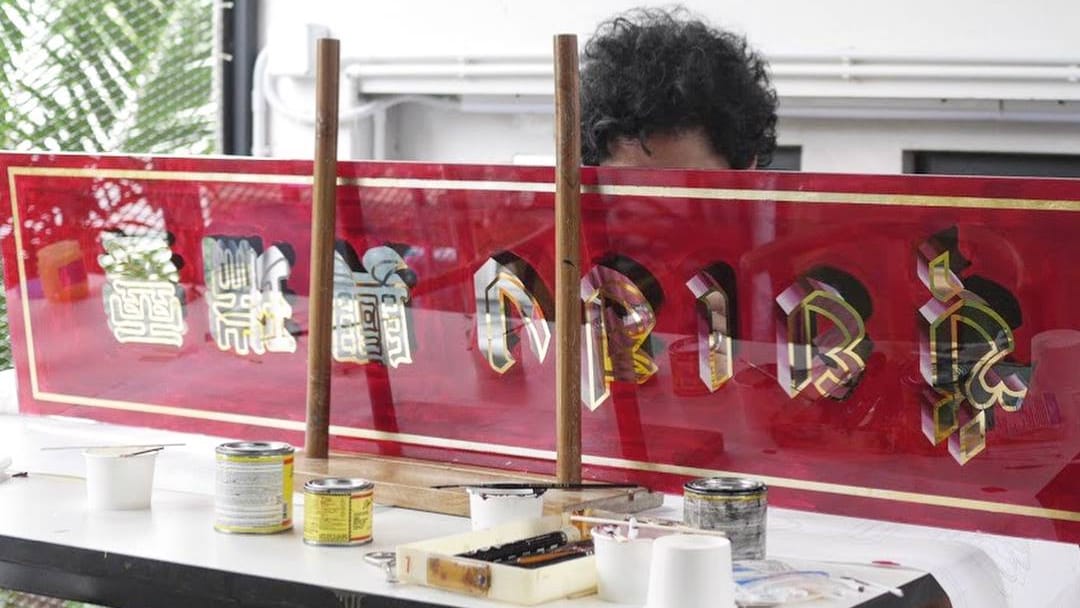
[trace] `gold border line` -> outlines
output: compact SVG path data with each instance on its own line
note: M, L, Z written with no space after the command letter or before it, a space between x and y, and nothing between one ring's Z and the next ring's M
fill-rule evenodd
M66 404L197 419L304 432L306 422L245 414L233 413L97 398L46 392L34 392L34 398ZM330 432L337 436L368 440L395 441L426 447L482 452L544 460L554 460L556 456L554 451L420 435L415 434L390 432L335 425L330 425Z
M547 182L515 182L472 180L427 179L423 178L372 178L338 178L337 182L339 186L355 186L365 188L400 188L440 190L495 191L550 193L554 193L555 187L553 183Z
M761 190L617 185L587 185L582 188L583 193L604 195L634 196L660 198L683 198L713 200L733 200L787 202L802 202L824 204L844 204L960 208L1014 209L1048 211L1080 211L1080 200L1024 199L928 195L877 194L830 192Z
M311 176L141 170L81 169L50 167L8 167L13 223L33 398L59 403L208 420L296 431L304 431L304 422L242 414L218 412L45 392L39 390L30 314L27 283L15 181L16 176L32 176L199 181L300 185L312 185ZM607 195L643 196L724 200L763 200L781 202L809 202L951 207L983 207L1007 209L1080 211L1080 201L1067 201L909 195L870 195L843 193L631 186L583 186L583 192ZM1017 505L1004 503L778 477L751 475L772 486L799 490L1004 514L1080 522L1080 512ZM437 448L481 452L554 461L554 451L332 425L329 432L339 436L371 440L384 440ZM338 178L341 185L377 188L419 188L459 190L554 192L554 184L535 182L508 182L397 178ZM607 457L583 455L583 464L640 471L698 477L747 474L668 464L633 461Z
M30 380L32 392L36 394L39 389L36 366L36 357L31 327L31 318L29 306L28 286L27 274L25 268L25 249L22 243L22 224L17 205L17 191L15 181L16 174L9 169L9 192L11 200L12 216L12 225L15 242L17 266L19 277L20 295L22 299L23 316L26 338Z
M724 471L660 463L651 463L596 456L582 456L582 462L596 466L631 469L644 472L663 473L694 477L736 476L753 478L775 487L909 503L989 512L994 513L1080 522L1080 512L1019 505L974 499L866 487L750 474L744 472Z
M216 182L294 185L313 185L313 176L307 175L256 174L246 173L168 171L150 170L130 170L114 169L21 166L8 168L10 176L29 176L147 180L168 180L180 182L207 181Z
M1080 200L1002 198L942 195L871 194L840 192L820 192L810 191L617 185L582 185L582 193L609 196L630 196L708 200L724 200L874 205L913 207L1008 209L1049 211L1080 211ZM159 180L229 182L295 185L313 185L312 176L214 172L201 172L45 167L9 167L9 175ZM367 188L418 188L450 190L554 193L554 184L547 182L522 182L383 177L337 178L337 185Z
M839 495L1021 516L1080 522L1080 512L955 497L779 477L661 463L653 463L598 456L582 455L582 463L589 465L653 473L661 473L692 477L749 476L774 487ZM59 403L256 426L302 432L305 428L305 422L252 415L203 410L34 391L35 398ZM398 433L331 425L330 432L337 436L369 440L393 441L417 446L477 452L553 461L556 457L554 451L405 433Z

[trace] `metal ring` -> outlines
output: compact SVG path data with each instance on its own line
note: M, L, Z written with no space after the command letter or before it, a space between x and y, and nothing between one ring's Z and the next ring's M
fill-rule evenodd
M370 564L380 567L383 567L396 561L396 553L387 551L375 551L364 554L364 560Z
M364 559L366 562L382 569L386 577L386 581L391 584L399 582L396 570L396 552L376 551L374 552L369 552L364 555Z

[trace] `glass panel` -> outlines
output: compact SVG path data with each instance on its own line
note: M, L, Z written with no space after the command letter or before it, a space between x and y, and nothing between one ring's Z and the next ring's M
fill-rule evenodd
M685 479L727 473L757 476L769 483L771 504L1076 542L1080 539L1078 482L1080 313L1071 298L1080 228L1080 181L587 169L583 172L583 439L587 474L678 491ZM3 156L11 185L0 208L19 215L3 241L23 409L263 439L302 440L306 375L310 163L244 160ZM551 472L554 441L554 358L551 334L554 264L553 171L547 168L341 162L338 207L332 433L334 448Z

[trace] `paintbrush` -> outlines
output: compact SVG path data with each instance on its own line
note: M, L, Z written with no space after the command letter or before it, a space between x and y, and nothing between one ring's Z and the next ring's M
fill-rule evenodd
M39 449L42 451L78 450L99 449L128 449L168 447L185 446L185 443L151 443L149 444L119 445L74 446L65 446L43 447Z
M684 525L681 521L646 518L639 519L631 515L624 519L617 519L596 517L580 515L571 515L570 521L591 524L615 526L627 526L633 528L656 530L674 533L692 534L714 536L727 536L725 532L717 530L695 528Z
M133 452L121 454L120 457L123 458L132 457L150 453L158 452L164 450L164 446L152 447L154 448L145 449Z

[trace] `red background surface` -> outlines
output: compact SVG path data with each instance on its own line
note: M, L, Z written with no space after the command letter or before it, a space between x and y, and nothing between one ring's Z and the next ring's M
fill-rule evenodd
M614 253L634 259L658 279L663 292L651 349L660 371L644 385L616 383L612 398L595 411L582 411L586 477L636 480L676 493L687 478L725 471L763 477L770 482L770 504L859 516L1077 542L1080 538L1080 405L1080 352L1043 362L1020 412L997 411L985 451L963 466L921 433L918 310L931 296L916 274L916 247L932 234L955 226L971 271L1005 286L1020 302L1023 317L1012 361L1031 364L1031 340L1043 331L1080 328L1075 286L1080 283L1080 213L1072 210L1014 210L985 205L955 207L956 197L1080 201L1080 180L1049 180L585 169L582 183L868 195L861 203L775 201L584 194L583 199L583 266ZM311 176L310 161L0 155L4 168L27 166L93 168L98 177L16 176L0 194L5 281L22 410L241 437L283 439L301 446L306 382L306 331L299 334L297 352L246 356L218 350L209 334L200 242L206 235L257 236L267 246L287 241L297 254L287 286L295 292L293 320L306 330L311 186L183 177L184 172ZM485 259L507 249L530 263L553 293L554 218L552 193L449 188L443 183L404 187L339 187L337 231L357 252L389 242L410 245L406 260L419 279L411 297L415 364L392 368L334 363L332 424L359 430L363 438L335 435L332 448L544 472L554 469L544 453L554 449L554 354L541 363L519 343L516 366L503 376L492 371L476 346L472 275ZM775 297L805 271L825 263L851 274L867 288L874 308L865 325L875 347L862 382L844 402L788 397L775 381ZM141 209L158 210L182 260L188 330L181 348L118 343L108 328L101 297L100 232L131 223L153 224ZM737 317L735 378L711 395L697 380L696 354L683 348L696 329L694 300L684 281L713 262L725 262L735 270ZM550 168L342 162L341 178L405 178L552 184ZM67 238L79 241L90 284L90 296L69 303L44 298L36 266L36 250ZM118 402L263 417L258 425L116 409ZM17 199L29 299L23 302L12 228L12 191ZM31 321L39 395L30 387L24 305ZM116 170L180 172L182 179L116 178ZM927 206L889 205L890 195L930 195ZM1016 514L1016 506L1062 511L1053 517ZM874 489L906 492L903 496L869 497ZM941 498L983 501L941 507ZM376 441L369 430L391 433Z

